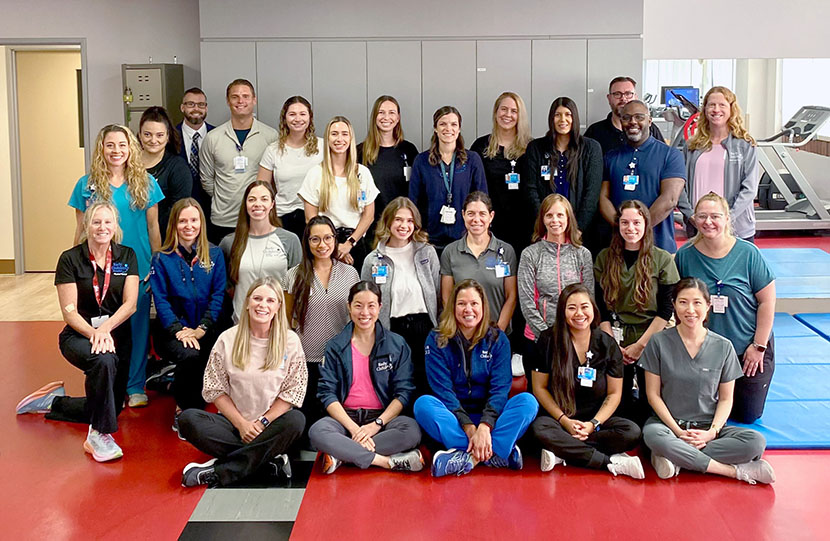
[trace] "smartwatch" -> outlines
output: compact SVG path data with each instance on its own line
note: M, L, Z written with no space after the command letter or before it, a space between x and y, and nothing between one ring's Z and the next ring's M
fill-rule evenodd
M766 351L768 347L767 345L763 345L756 343L753 342L753 346L757 351L762 352L762 353Z
M349 236L346 240L353 246L355 245L357 241L351 236Z
M381 417L377 417L374 421L374 423L378 425L379 427L383 428L384 424L384 422L382 418Z
M265 416L262 416L259 420L261 424L262 424L264 428L268 428L266 427L269 426L270 422Z
M601 424L596 418L593 418L589 421L593 424L594 428L594 431L597 432L600 430Z

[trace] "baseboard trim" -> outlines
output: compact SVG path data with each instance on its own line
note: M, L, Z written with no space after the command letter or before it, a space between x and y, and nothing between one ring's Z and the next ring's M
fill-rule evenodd
M12 259L0 259L0 274L15 274L15 261Z

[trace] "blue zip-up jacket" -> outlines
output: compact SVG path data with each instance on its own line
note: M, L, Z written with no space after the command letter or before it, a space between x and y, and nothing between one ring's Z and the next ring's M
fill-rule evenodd
M425 346L425 361L427 378L434 395L453 413L461 425L472 424L470 413L481 414L481 422L493 428L497 419L504 409L512 383L511 352L509 341L504 332L495 327L491 327L483 339L473 347L471 354L471 364L468 375L462 341L458 335L451 339L444 348L439 347L437 341L438 331L434 330L428 335Z
M411 351L403 337L384 328L380 323L375 323L375 343L369 356L370 362L370 374L373 386L378 398L385 409L395 397L407 408L415 389L414 380L414 370L411 360ZM344 403L351 388L353 376L351 342L354 326L353 322L349 322L342 331L328 342L324 354L324 361L320 367L317 396L325 408L335 402Z
M198 261L192 264L184 259L178 252L155 254L151 262L150 281L157 313L163 327L173 335L184 327L194 329L202 323L209 331L219 317L223 302L226 279L225 263L221 250L210 244L209 253L213 265L209 273Z

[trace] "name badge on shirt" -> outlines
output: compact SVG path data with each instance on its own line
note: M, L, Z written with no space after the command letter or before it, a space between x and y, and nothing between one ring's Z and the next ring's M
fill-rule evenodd
M105 322L109 319L109 315L101 315L103 316L93 317L91 319L91 326L96 329L97 329Z
M612 331L614 339L618 345L622 344L623 340L623 329L619 324L615 322L614 326L612 327Z
M724 295L713 295L711 298L714 313L721 314L725 313L725 312L728 307L728 297Z
M453 206L445 205L440 208L440 222L443 224L451 225L456 223L456 210Z
M245 156L236 156L233 160L234 168L234 172L239 173L245 173L248 163L248 158Z
M544 180L549 181L550 181L551 177L550 165L544 164L546 165L541 165L540 172L540 173Z
M624 190L629 191L634 191L639 183L639 175L623 175L623 182Z
M495 273L497 278L503 278L511 276L509 264L505 262L502 262L495 265Z
M578 370L578 378L580 381L580 385L584 387L592 387L594 382L596 379L596 369L586 366L580 366Z
M376 284L383 284L387 282L388 274L388 265L372 265L372 276Z
M412 170L411 166L407 165L403 167L403 172L405 179L406 182L409 182L410 180Z
M518 190L520 181L520 174L518 173L513 172L505 174L505 181L509 190Z

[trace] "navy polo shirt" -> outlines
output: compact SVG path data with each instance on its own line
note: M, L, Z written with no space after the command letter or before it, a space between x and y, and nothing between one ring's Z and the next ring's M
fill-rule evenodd
M634 148L628 144L610 151L605 155L603 180L610 182L610 199L616 208L625 201L635 199L650 207L660 195L662 180L669 178L681 178L686 180L686 172L685 163L681 152L650 136L639 148ZM655 245L671 253L676 253L673 218L671 213L666 219L653 226ZM632 173L639 176L639 181L635 189L630 191L624 189L623 176L632 174L631 163L635 164Z

